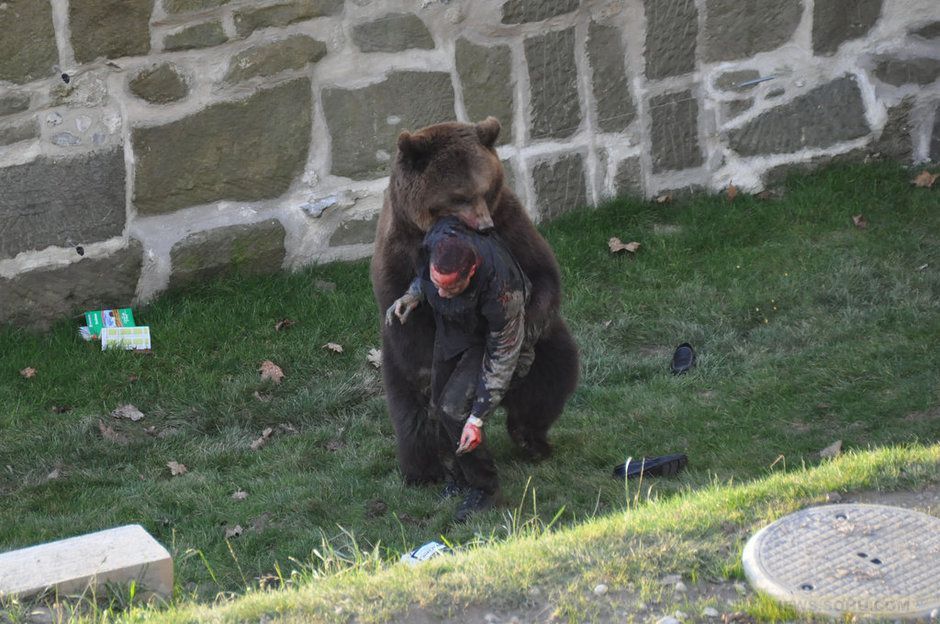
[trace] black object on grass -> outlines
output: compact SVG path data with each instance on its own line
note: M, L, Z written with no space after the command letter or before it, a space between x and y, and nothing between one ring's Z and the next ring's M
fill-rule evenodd
M671 372L676 375L684 373L694 367L696 362L696 355L692 346L688 343L682 343L675 350L670 367Z
M631 479L642 475L647 477L660 476L667 477L674 476L684 468L688 462L687 455L680 453L661 456L633 459L615 467L613 472L615 477Z

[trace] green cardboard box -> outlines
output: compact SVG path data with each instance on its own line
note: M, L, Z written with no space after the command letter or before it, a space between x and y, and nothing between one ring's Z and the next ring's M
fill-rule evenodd
M101 330L105 327L134 327L136 326L131 308L122 308L120 309L109 309L85 312L86 325L88 326L90 334L94 336L100 336Z

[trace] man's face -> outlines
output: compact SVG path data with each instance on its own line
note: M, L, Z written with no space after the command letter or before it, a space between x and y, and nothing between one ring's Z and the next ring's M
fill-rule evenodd
M462 293L468 286L475 272L476 266L472 267L468 274L464 277L461 277L459 272L445 274L438 272L432 264L430 272L432 283L437 287L439 296L446 299L453 298Z

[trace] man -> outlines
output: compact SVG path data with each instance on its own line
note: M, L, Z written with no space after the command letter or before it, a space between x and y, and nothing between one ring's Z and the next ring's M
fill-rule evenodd
M404 324L409 314L423 301L427 301L434 313L436 327L431 384L431 417L439 421L442 460L452 478L441 494L446 498L465 491L465 496L455 516L456 522L465 522L472 513L492 507L500 493L494 460L485 444L482 426L499 404L514 375L524 376L533 361L535 336L527 336L523 313L531 285L511 254L495 234L482 234L467 228L455 216L438 220L425 237L422 256L427 259L405 294L393 303L386 312L386 322L390 324L395 316Z

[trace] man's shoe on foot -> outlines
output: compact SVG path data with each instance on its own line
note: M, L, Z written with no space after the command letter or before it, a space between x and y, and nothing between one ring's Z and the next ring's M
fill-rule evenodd
M485 511L493 507L496 501L497 493L489 493L477 488L471 488L467 493L463 500L454 517L454 521L459 524L465 523L474 513Z

